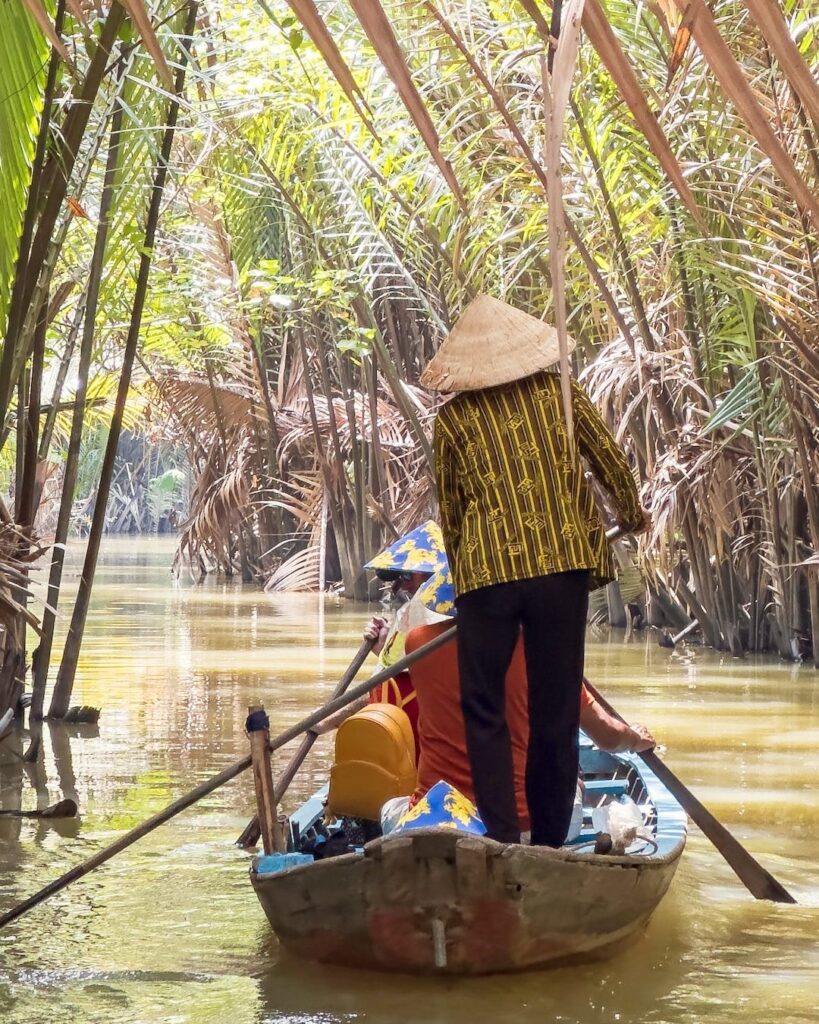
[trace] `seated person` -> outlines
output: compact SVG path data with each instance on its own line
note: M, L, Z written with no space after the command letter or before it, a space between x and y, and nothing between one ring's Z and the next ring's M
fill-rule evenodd
M411 674L419 706L418 730L420 743L417 787L412 797L389 801L382 812L382 823L386 832L395 824L402 813L442 778L474 802L474 791L466 745L465 729L461 707L456 638L425 657L413 666ZM522 833L529 830L529 818L525 787L528 740L528 685L522 638L516 646L506 677L506 713L510 731L518 812ZM580 726L601 749L614 752L647 750L655 745L651 734L643 726L629 726L610 715L598 704L584 686L581 692ZM419 590L417 598L439 617L439 623L415 628L408 633L405 643L407 653L413 652L440 634L446 627L447 619L454 614L454 593L448 571L433 578ZM578 834L582 823L582 795L576 801L572 830L568 837Z
M382 616L373 616L364 631L364 638L374 640L373 652L377 654L382 667L389 667L404 656L404 640L408 630L418 625L428 623L432 617L425 606L413 600L415 593L433 574L446 566L446 556L440 529L434 521L430 520L403 536L372 559L365 567L375 572L379 579L391 585L391 599L399 605L391 627ZM406 711L413 731L416 753L419 747L418 726L418 706L414 687L408 672L402 672L378 686L370 693L324 721L314 731L318 734L329 732L369 703L390 703Z

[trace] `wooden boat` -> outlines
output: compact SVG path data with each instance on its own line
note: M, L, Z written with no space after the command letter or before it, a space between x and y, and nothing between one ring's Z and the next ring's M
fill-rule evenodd
M671 883L686 841L686 817L681 807L637 756L605 754L583 738L580 763L585 776L584 829L577 841L558 850L501 844L486 838L436 827L377 838L350 852L264 876L251 870L252 883L272 927L285 949L312 960L355 967L415 973L476 974L513 971L611 953L641 932ZM620 856L594 853L594 833L588 826L592 809L626 793L639 805L651 839L638 839ZM313 796L289 819L295 836L310 837L320 825L326 788Z

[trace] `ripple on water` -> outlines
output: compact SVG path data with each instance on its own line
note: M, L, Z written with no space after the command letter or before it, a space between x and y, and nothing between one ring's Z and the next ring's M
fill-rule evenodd
M815 868L819 855L814 753L819 741L819 692L814 671L764 659L733 660L695 647L668 653L644 636L628 644L617 635L589 641L587 674L631 720L645 720L667 746L667 760L729 827L800 899L796 908L754 902L696 829L670 892L641 939L609 961L523 975L474 979L411 979L320 967L281 954L247 881L248 856L232 846L252 810L252 783L247 776L235 781L0 933L0 1020L5 1024L41 1024L56 1017L68 1024L344 1024L357 1023L456 1024L487 1019L502 1024L647 1022L653 1024L816 1024L819 986L819 890ZM331 601L320 615L316 596L271 595L210 579L201 588L170 578L171 542L107 541L74 699L104 708L97 736L46 726L43 761L27 771L0 747L0 799L6 807L53 801L65 793L76 794L82 815L71 823L0 821L0 908L8 907L247 751L243 727L248 704L263 701L275 723L290 724L326 697L360 643L360 627L372 609ZM332 749L322 738L289 795L291 803L310 794L324 778Z

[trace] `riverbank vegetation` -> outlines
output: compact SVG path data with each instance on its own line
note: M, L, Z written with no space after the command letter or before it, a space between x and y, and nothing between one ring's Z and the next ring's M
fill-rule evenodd
M545 3L366 3L310 2L94 3L0 3L0 125L8 141L0 166L0 320L5 338L0 365L1 458L10 483L3 508L1 608L5 633L0 709L15 702L26 677L26 614L42 624L34 661L35 711L43 710L53 622L59 596L62 560L86 450L98 451L94 512L86 507L89 555L51 710L59 715L67 706L101 534L118 523L144 528L149 489L166 517L188 495L176 569L236 574L270 588L324 588L337 581L348 596L368 596L361 564L381 545L435 511L429 440L434 403L416 384L422 367L467 301L483 290L553 317L541 56L561 25ZM575 369L627 447L654 523L649 536L617 545L626 572L596 612L622 625L628 605L647 605L646 618L677 631L696 619L705 643L734 652L773 650L790 659L819 652L819 356L817 9L791 0L718 0L711 15L702 0L640 4L587 0L562 152L568 329L579 340ZM144 485L135 506L134 462L114 461L123 431L141 454ZM51 550L49 591L29 580L40 547Z

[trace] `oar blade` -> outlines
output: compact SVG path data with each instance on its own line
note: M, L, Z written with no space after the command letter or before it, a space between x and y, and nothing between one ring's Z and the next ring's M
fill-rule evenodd
M664 785L720 853L752 895L756 898L782 903L796 904L796 900L775 877L761 865L694 795L661 759L654 749L638 754L644 762ZM586 678L584 684L603 709L622 722L623 718Z
M794 905L796 900L778 880L755 859L674 774L652 749L642 752L639 756L679 802L686 812L718 850L735 873L755 898Z

